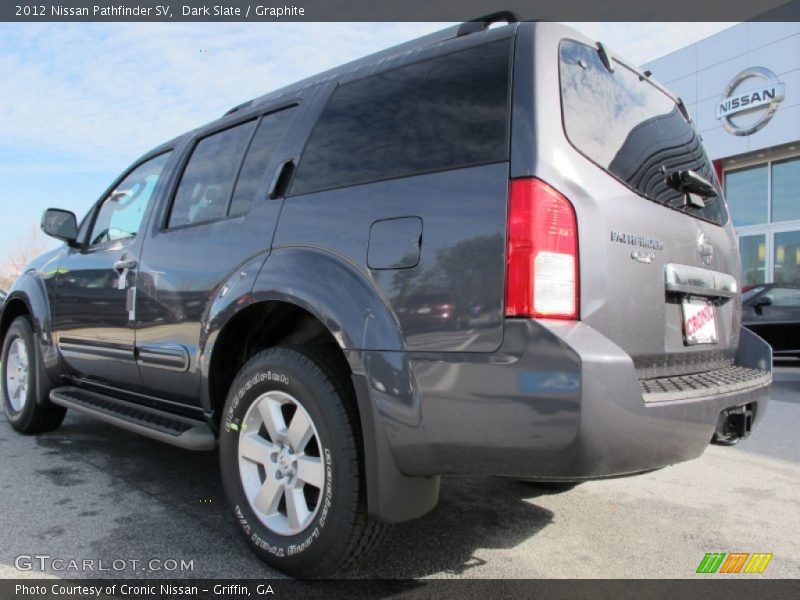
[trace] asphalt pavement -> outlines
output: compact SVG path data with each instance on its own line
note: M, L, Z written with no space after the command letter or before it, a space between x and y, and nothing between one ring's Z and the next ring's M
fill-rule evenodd
M562 578L692 577L706 552L769 552L775 555L762 577L800 577L800 361L783 361L776 370L770 407L755 434L735 447L711 446L700 459L636 477L585 483L569 491L555 494L521 482L488 477L450 477L443 479L440 505L420 520L394 527L384 545L348 577L415 578L427 577ZM233 523L222 492L216 454L186 452L108 426L72 412L58 432L32 437L18 435L0 418L0 577L184 577L279 578L279 574L259 562L248 550Z

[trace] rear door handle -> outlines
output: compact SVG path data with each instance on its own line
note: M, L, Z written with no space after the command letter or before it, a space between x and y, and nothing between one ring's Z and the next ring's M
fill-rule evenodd
M132 259L125 260L119 260L114 263L114 269L118 271L122 271L127 269L131 269L135 268L138 264L136 260Z
M294 159L287 159L280 164L275 173L270 183L268 194L269 199L275 199L284 196L288 188L288 185L294 170Z

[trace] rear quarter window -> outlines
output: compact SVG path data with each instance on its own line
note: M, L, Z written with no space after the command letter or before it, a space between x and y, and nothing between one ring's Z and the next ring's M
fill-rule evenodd
M686 120L675 101L645 78L619 62L613 60L614 71L610 72L603 63L596 48L571 40L563 40L560 45L560 81L563 123L566 136L572 145L587 158L641 196L716 224L724 224L727 219L725 204L712 165L692 124ZM665 173L691 168L716 186L718 195L716 199L709 199L703 209L684 203L684 195L666 184Z
M334 91L313 132L302 157L290 191L293 195L404 176L508 160L508 96L511 41L503 40L402 67L341 85Z

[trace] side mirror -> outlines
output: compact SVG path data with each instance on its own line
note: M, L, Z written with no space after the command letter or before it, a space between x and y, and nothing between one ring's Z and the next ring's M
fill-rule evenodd
M78 235L78 227L76 218L73 212L60 209L55 209L51 208L46 210L43 215L41 223L41 228L45 234L60 240L64 241L71 246L76 244Z
M771 306L773 303L772 299L768 297L762 297L755 302L753 307L757 314L762 314L763 310L763 307L767 306Z

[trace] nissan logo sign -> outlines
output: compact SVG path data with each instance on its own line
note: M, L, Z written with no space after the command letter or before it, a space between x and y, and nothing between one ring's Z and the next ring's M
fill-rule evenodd
M780 82L771 70L761 67L751 67L737 74L728 85L722 95L717 105L716 118L721 120L726 130L733 135L744 136L754 133L764 127L776 111L780 103L784 98L784 84ZM752 114L751 119L746 118L745 113ZM741 118L732 119L737 116Z

